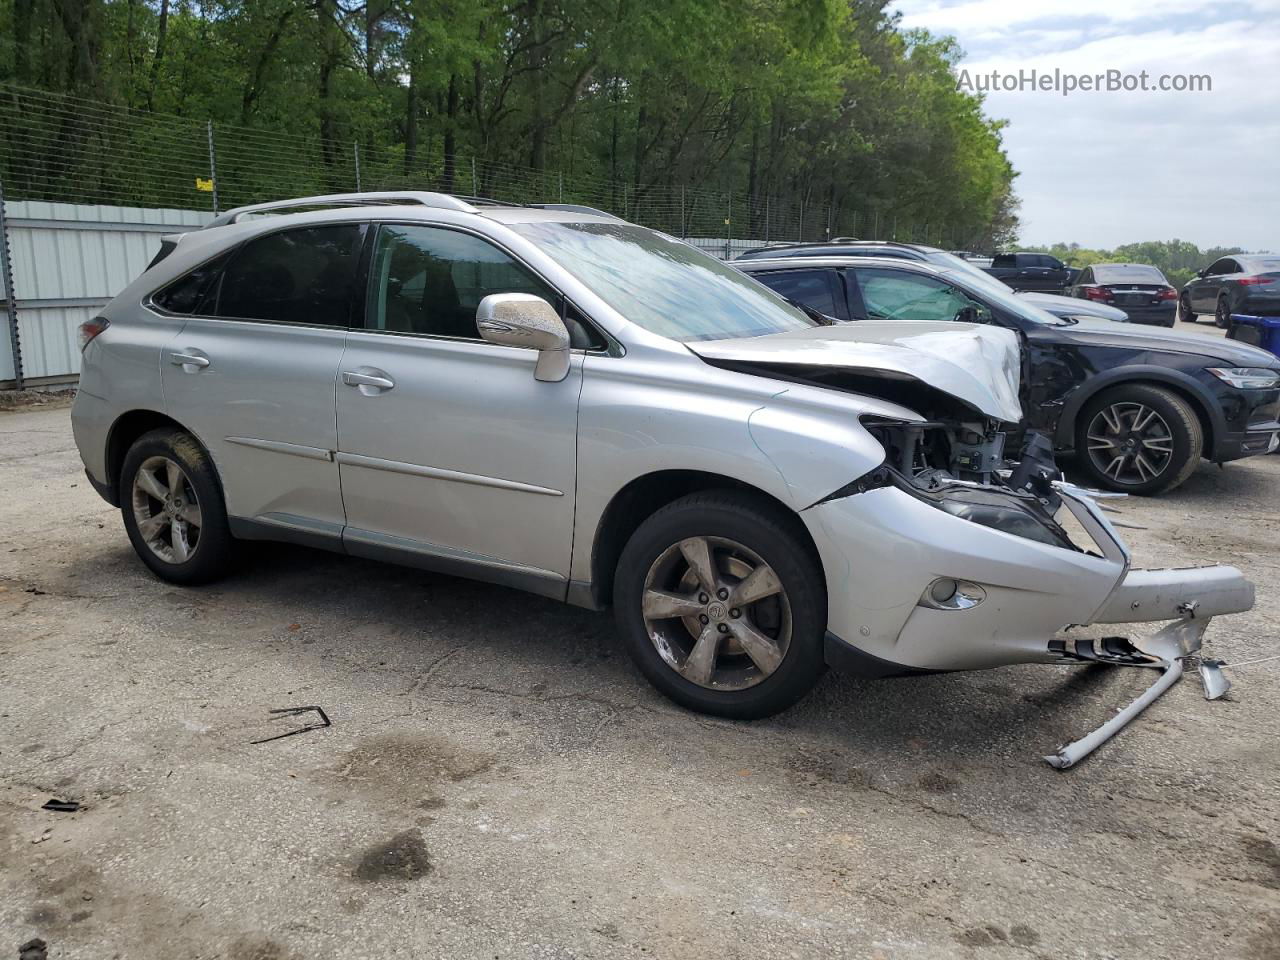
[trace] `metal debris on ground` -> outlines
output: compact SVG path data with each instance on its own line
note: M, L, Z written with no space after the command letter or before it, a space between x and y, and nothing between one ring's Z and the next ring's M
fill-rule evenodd
M47 956L47 943L42 939L38 938L34 938L19 946L19 960L46 960Z
M330 719L322 708L316 705L307 706L272 709L267 712L277 717L298 716L310 712L315 712L320 718L320 723L313 723L273 736L257 740L250 741L251 744L260 744L307 732L311 730L323 729L332 725Z
M67 801L51 798L42 805L41 809L46 811L71 813L79 811L81 807L80 803L76 801Z

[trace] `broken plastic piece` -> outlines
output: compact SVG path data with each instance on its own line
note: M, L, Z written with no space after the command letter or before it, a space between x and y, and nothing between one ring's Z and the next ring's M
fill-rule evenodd
M1225 665L1224 661L1213 659L1204 659L1200 661L1199 670L1206 700L1215 700L1225 695L1231 689L1231 682L1225 675L1221 667Z
M1088 735L1063 747L1055 754L1044 756L1045 761L1057 769L1067 769L1075 765L1121 730L1182 677L1184 667L1183 659L1200 650L1204 633L1212 617L1196 618L1197 603L1191 602L1178 605L1183 619L1170 623L1148 639L1131 644L1137 652L1149 656L1140 662L1124 662L1118 654L1123 653L1113 637L1103 641L1104 648L1111 656L1084 656L1077 650L1076 655L1081 661L1100 660L1121 666L1161 667L1161 675L1146 691L1104 724ZM1206 679L1206 696L1210 688ZM1217 695L1227 692L1223 687Z
M54 812L77 812L80 808L79 802L75 801L65 801L51 798L42 805L41 809Z
M316 712L320 719L320 723L312 723L284 733L250 742L252 744L260 744L307 732L311 730L322 729L333 725L322 707L315 705L272 709L268 713L281 717L286 716L298 716L310 712Z

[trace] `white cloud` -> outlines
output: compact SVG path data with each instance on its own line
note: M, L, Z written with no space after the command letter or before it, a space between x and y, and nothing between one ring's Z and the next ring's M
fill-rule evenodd
M904 25L954 34L973 57L961 64L973 75L994 70L1009 73L1032 69L1086 74L1148 71L1153 81L1162 74L1209 74L1212 92L1077 92L1067 97L1046 91L992 92L986 98L986 113L1011 121L1005 132L1007 150L1020 175L1015 186L1022 200L1023 240L1032 243L1066 240L1107 247L1129 241L1178 237L1203 245L1234 244L1253 249L1280 249L1280 48L1280 32L1265 12L1280 10L1280 0L1258 0L1229 6L1203 0L1162 2L1158 18L1144 5L1098 0L1041 0L1031 3L1002 0L965 0L947 5L934 0L903 0Z

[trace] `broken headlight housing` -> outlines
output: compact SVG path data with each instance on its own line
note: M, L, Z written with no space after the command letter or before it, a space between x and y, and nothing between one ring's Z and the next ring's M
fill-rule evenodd
M1022 538L1072 550L1076 548L1064 531L1052 519L1018 495L1007 492L970 487L957 487L924 496L931 505L954 516Z

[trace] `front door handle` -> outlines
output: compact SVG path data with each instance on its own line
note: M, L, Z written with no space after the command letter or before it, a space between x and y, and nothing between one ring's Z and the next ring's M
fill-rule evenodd
M169 359L172 364L181 366L185 368L207 368L210 364L209 358L197 353L185 353L175 352L169 354ZM186 372L194 372L194 370L189 370Z
M362 393L369 395L374 391L382 391L391 390L395 385L394 380L384 374L370 374L351 371L344 371L342 375L343 383L348 386L360 388Z

